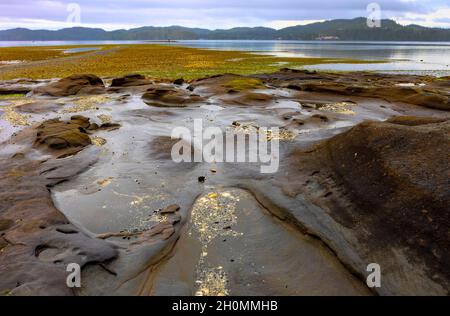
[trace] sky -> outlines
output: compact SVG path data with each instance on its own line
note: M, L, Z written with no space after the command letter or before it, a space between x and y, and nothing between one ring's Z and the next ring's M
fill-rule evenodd
M340 18L368 17L367 6L375 1L381 9L381 17L393 19L402 24L417 24L425 26L450 28L450 0L380 0L376 1L352 0L189 0L36 0L0 0L0 29L7 29L19 27L34 29L58 29L75 26L94 27L102 28L106 30L127 29L144 26L164 26L177 25L213 29L220 29L241 26L263 26L279 29L284 27Z

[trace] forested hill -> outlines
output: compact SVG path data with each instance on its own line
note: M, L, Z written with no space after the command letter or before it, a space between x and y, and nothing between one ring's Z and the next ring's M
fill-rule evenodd
M59 40L63 41L84 40L197 40L201 39L218 40L319 40L374 41L450 41L450 29L428 28L416 25L403 26L391 20L382 20L381 27L369 28L364 17L348 20L334 20L290 27L278 30L264 27L241 27L224 30L213 30L175 26L165 27L144 27L127 30L106 31L101 29L77 27L63 29L55 31L45 30L32 30L21 28L0 31L0 41L48 41Z

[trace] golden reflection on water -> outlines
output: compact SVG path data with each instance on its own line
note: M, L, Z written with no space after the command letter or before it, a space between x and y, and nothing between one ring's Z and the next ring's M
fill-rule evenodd
M198 284L198 289L195 294L197 296L225 296L229 295L229 291L228 291L226 286L228 281L227 276L222 267L218 267L210 268L206 268L199 271L198 279L200 279L195 282Z
M150 195L141 195L143 196L135 195L130 195L121 193L114 191L114 195L115 194L119 196L131 198L133 199L130 203L131 206L138 206L144 203L147 199L151 199L153 197Z
M100 147L106 144L107 143L106 139L105 139L101 137L96 136L91 138L91 142L96 146Z
M97 116L103 124L106 123L110 123L112 121L112 117L109 115L103 114L101 114Z
M263 129L259 126L254 123L250 122L251 123L245 123L235 122L232 127L233 131L237 133L250 134L255 133L266 137L267 141L277 140L284 141L289 141L295 139L297 135L293 132L285 128L281 128L277 131L270 129Z
M72 106L63 110L63 113L73 113L86 111L93 110L97 109L97 106L103 103L110 101L110 97L109 96L101 95L96 95L92 96L85 96L77 98L74 102L74 106Z
M236 224L237 220L235 213L236 204L239 200L239 197L233 195L229 192L223 192L219 193L213 192L198 199L195 204L192 211L192 221L193 227L198 234L199 238L203 245L207 246L211 241L217 237L228 236L237 236L240 235L231 229L232 225Z
M352 103L346 102L339 102L335 103L332 103L321 106L318 108L321 110L343 114L350 115L354 115L355 113L352 108Z
M28 120L31 116L29 115L21 114L17 112L11 107L6 107L3 114L1 118L4 120L9 122L10 124L18 126L18 125L22 126L26 126L30 125Z
M125 197L131 199L129 203L130 207L135 210L139 213L130 227L125 229L124 231L134 232L141 231L146 231L156 223L167 222L170 218L166 215L159 213L160 209L152 209L151 205L155 203L159 205L164 205L170 197L166 193L161 192L157 189L152 188L148 188L145 190L151 194L136 195L138 194L126 194L120 193L114 190L113 189L113 193L118 196Z
M24 99L13 100L9 100L9 105L3 107L4 114L0 118L8 122L12 125L19 126L26 126L30 125L29 120L31 117L31 115L22 114L15 111L14 108L20 106L32 103L33 101L34 100L22 98Z
M235 237L243 235L235 231L231 227L237 223L236 208L236 204L241 199L230 191L212 192L198 199L194 205L191 216L192 226L190 235L195 232L201 244L202 252L196 270L196 281L197 289L195 293L196 296L221 296L230 295L227 288L228 278L222 266L214 267L210 266L207 259L208 253L208 247L211 242L218 237L223 237L228 236Z
M112 182L114 178L112 177L107 177L109 178L102 179L97 181L97 184L103 187L105 187L112 183Z

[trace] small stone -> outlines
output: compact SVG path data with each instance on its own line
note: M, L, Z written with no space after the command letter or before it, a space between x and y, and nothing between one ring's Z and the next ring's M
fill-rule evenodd
M214 199L218 198L218 194L214 192L209 194L208 195L209 200L210 199Z
M199 178L198 176L198 182L203 183L205 182L206 178L204 176L200 176Z
M168 206L159 212L161 213L159 214L169 214L174 213L180 210L180 206L176 204L173 204Z
M181 78L174 80L173 84L174 83L176 85L181 85L185 82L183 78Z

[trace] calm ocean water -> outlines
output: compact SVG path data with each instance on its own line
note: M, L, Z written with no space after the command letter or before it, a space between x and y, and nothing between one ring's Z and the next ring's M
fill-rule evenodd
M444 76L450 75L450 42L353 42L331 41L238 41L216 40L199 40L197 41L180 41L169 43L157 42L158 44L182 46L221 50L237 50L255 52L285 57L311 57L346 58L368 60L388 60L388 63L378 64L362 64L354 65L334 63L307 67L313 69L342 70L369 70L386 72L403 72ZM110 44L133 44L152 43L150 41L61 41L59 42L0 42L0 47L13 46L38 46L61 45L87 45Z

